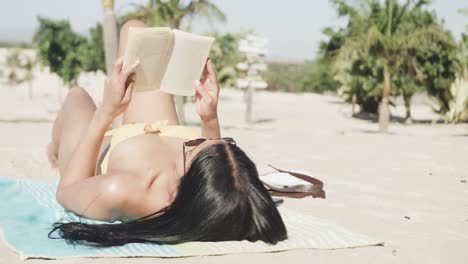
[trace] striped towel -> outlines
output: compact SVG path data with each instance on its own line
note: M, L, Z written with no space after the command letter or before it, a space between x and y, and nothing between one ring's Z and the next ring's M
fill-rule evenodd
M384 245L381 241L374 240L366 236L352 232L344 228L294 210L279 207L279 209L287 228L289 238L275 245L270 245L263 242L234 241L224 242L191 242L174 245L133 243L122 246L106 248L97 248L81 245L71 245L60 239L50 239L46 236L51 229L52 223L62 219L67 219L89 223L99 223L101 222L81 218L64 210L55 200L56 182L36 181L25 179L14 180L8 179L0 179L0 227L3 232L3 238L12 249L19 253L21 259L38 258L46 258L53 259L67 257L179 257L207 255L217 255L237 253L282 251L296 249L337 249L379 245Z

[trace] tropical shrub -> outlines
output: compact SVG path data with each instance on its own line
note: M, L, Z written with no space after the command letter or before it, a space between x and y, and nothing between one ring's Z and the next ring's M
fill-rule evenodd
M446 114L446 121L453 123L468 122L468 80L464 79L457 79L452 85L450 90L452 98L449 104L449 110Z
M213 62L216 68L218 80L221 86L233 86L236 79L237 79L238 73L236 69L236 65L240 62L244 60L244 55L238 49L239 41L243 34L234 34L228 33L223 35L218 33L216 33L212 35L215 37L215 41L210 52L210 58Z
M404 98L407 119L411 121L411 99L413 94L425 91L439 102L439 112L446 112L452 97L449 87L456 77L458 61L456 54L456 44L452 35L444 30L435 13L422 7L429 5L431 1L427 0L410 0L403 3L394 0L376 1L359 1L360 5L356 5L357 1L331 0L340 16L346 16L349 20L346 26L337 30L326 28L322 31L330 38L320 44L320 56L333 64L333 77L341 84L337 92L348 100L358 103L363 111L374 113L378 112L380 102L391 104L392 96L400 95ZM386 129L385 118L380 114L382 131Z
M285 63L271 62L266 65L268 65L267 69L263 76L265 80L268 84L268 90L273 91L298 92L304 91L304 84L309 77L313 71L313 63Z
M94 71L100 70L105 72L105 55L103 41L103 32L102 25L98 24L90 30L89 38L86 38L74 32L67 20L55 21L45 18L39 16L39 28L36 32L33 38L33 43L38 52L38 60L44 66L49 66L51 72L56 74L62 79L65 84L74 85L78 77L81 72Z
M38 17L39 23L39 28L36 32L33 38L33 42L38 52L38 59L41 64L45 66L49 66L50 71L57 74L66 84L73 84L79 75L83 70L82 54L83 50L83 46L86 42L85 38L73 32L68 21L64 20L59 21L55 21L42 17Z
M320 57L312 63L311 72L310 74L306 75L302 83L301 91L305 92L322 93L327 91L332 92L336 92L340 85L340 84L334 77L332 73L332 66L328 59Z
M103 28L101 23L97 23L95 27L89 30L89 37L86 42L83 46L83 50L81 52L82 56L83 70L88 72L91 71L99 71L106 72L105 57L104 43L103 32Z

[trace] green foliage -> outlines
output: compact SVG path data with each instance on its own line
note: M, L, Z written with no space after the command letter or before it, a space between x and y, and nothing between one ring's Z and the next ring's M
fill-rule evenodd
M344 41L343 36L340 32L336 32L330 28L326 28L322 31L331 38L328 42L322 42L320 45L320 52L317 58L314 62L296 63L270 63L264 76L268 84L268 89L274 91L297 92L305 92L322 93L326 91L336 91L341 84L334 78L331 58L334 51L340 47Z
M448 47L442 43L432 43L424 49L418 49L416 53L416 59L423 76L422 86L424 84L427 93L435 98L439 104L439 112L444 113L449 110L449 104L452 99L452 94L450 91L450 86L455 81L457 73L457 63L456 50L451 47Z
M302 82L301 86L301 91L305 92L322 93L328 91L335 92L339 88L340 84L337 80L335 80L332 74L332 66L330 62L326 59L322 58L319 58L312 63L311 73L307 74Z
M437 99L441 105L440 109L443 113L448 110L448 103L451 99L449 88L455 77L457 61L454 51L455 42L450 33L444 31L438 22L435 14L421 8L432 1L410 0L401 5L398 1L386 0L383 4L377 0L354 1L332 0L336 7L339 15L348 17L349 21L346 27L336 31L328 28L324 29L324 33L329 36L329 41L321 43L321 55L334 61L334 77L342 84L338 92L350 101L354 94L363 111L377 112L377 106L382 97L379 93L391 95L401 95L410 99L413 94L425 90ZM387 93L383 92L383 72L386 67L390 76L390 86Z
M374 58L370 58L369 60L365 60L359 59L347 61L340 65L340 68L334 78L342 84L338 90L338 94L345 98L348 102L352 102L354 95L356 104L361 106L361 111L371 113L377 113L380 100L381 102L383 86L382 87L383 76L382 72L383 64L378 60Z
M34 77L33 72L34 68L37 62L34 60L24 52L17 48L14 48L9 51L6 62L8 67L10 67L10 72L8 78L8 82L12 85L26 81L29 85L29 98L32 99L32 81ZM18 70L22 75L16 74Z
M100 70L105 71L105 59L103 41L103 30L101 24L97 24L95 28L90 29L90 38L88 39L75 33L71 28L69 22L65 20L59 21L54 21L43 17L39 17L39 28L33 38L33 43L38 52L38 59L41 64L45 66L49 66L51 72L55 73L67 84L73 84L76 80L81 72L86 71L95 71Z
M459 13L464 15L467 16L468 16L468 7L461 9L458 10ZM468 32L468 23L465 27L465 28Z
M131 19L136 19L144 21L147 26L167 26L173 28L181 28L184 21L192 19L196 17L206 18L211 22L216 21L221 22L225 22L226 18L222 11L214 5L211 1L205 0L194 1L184 8L180 7L180 0L170 0L165 3L159 0L148 0L147 4L143 5L136 5L134 10L124 15L119 19L121 23ZM220 34L217 33L213 34L216 39L210 53L210 57L216 67L220 84L224 86L232 86L237 76L237 72L235 68L236 64L242 60L243 56L238 50L238 43L242 34Z
M294 93L303 92L322 93L326 91L336 91L339 83L335 80L334 80L330 74L330 64L324 62L320 60L314 62L296 63L281 63L273 62L269 63L266 71L263 76L268 85L268 90L273 91L293 92Z
M29 57L27 57L24 59L24 63L20 66L25 72L24 80L29 82L33 80L34 77L33 72L34 68L36 64L36 61L35 61Z
M468 35L464 34L462 34L462 36L458 49L457 55L457 59L459 63L459 74L461 78L468 80Z
M266 71L263 75L264 79L268 84L268 90L273 91L277 91L294 92L294 93L307 91L305 84L308 79L308 76L312 75L314 65L311 63L280 63L273 62L269 63Z
M450 89L452 99L449 103L449 109L446 114L446 120L453 123L468 122L468 36L463 33L462 39L459 45L457 56L459 64L458 77L456 81L452 85Z
M408 43L406 56L403 60L398 70L399 76L404 76L402 84L399 88L399 94L412 96L416 92L425 91L439 102L439 112L447 112L449 108L449 103L452 97L449 88L455 79L458 68L458 60L456 57L456 42L450 33L444 31L437 23L436 15L421 9L415 9L408 13L407 19L400 30L407 34L414 34L414 32L419 32L415 37L425 39L424 34L429 33L431 38L423 42L417 41Z
M15 71L16 68L20 67L21 62L20 59L20 54L18 49L16 48L10 50L7 56L6 62L8 67L9 67L13 70L11 71Z
M449 105L449 110L446 114L446 120L453 123L468 122L468 79L463 79L459 78L452 85L450 91L453 99Z
M0 48L12 48L25 49L32 48L32 47L31 43L20 42L16 42L0 41Z
M9 52L6 59L6 63L9 68L10 68L10 72L8 75L8 83L12 85L17 84L18 80L17 74L17 70L21 63L19 50L16 48L12 48Z
M182 24L185 19L192 19L196 17L206 18L211 22L215 21L220 22L225 22L226 18L223 12L214 4L207 0L200 0L192 2L185 8L181 8L179 5L180 0L168 0L166 4L159 0L148 0L147 5L136 5L135 10L124 15L121 20L126 21L132 19L136 19L144 21L147 26L167 26L173 28L181 28Z
M65 83L69 84L75 81L83 69L83 64L80 59L81 58L82 46L86 43L86 39L72 31L69 22L64 20L60 21L53 21L47 18L39 17L39 28L33 38L33 42L38 51L39 62L43 65L49 66L51 72L56 73Z
M269 63L266 71L263 76L265 81L268 83L268 90L273 91L297 92L301 92L303 89L303 84L305 81L306 76L311 75L313 66L311 63L304 64L282 63Z
M90 29L89 32L90 37L88 38L87 42L83 45L83 49L81 53L83 57L82 58L83 67L84 71L99 71L106 72L105 57L104 43L103 32L103 27L99 22L95 27Z
M217 71L217 75L219 83L223 86L233 86L235 81L237 77L236 65L244 59L244 55L238 50L239 41L243 34L232 34L228 33L223 35L216 33L212 36L216 37L210 52L210 58L215 66Z

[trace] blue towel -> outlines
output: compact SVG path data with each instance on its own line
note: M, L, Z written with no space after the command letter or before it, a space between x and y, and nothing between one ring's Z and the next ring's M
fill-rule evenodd
M331 224L319 219L299 212L284 208L279 209L288 230L288 239L275 245L271 245L261 242L236 241L222 242L192 242L175 245L133 243L122 246L106 248L95 248L88 246L67 244L63 239L49 239L47 235L53 223L62 219L92 223L102 223L100 222L81 218L64 210L55 200L56 182L36 181L25 179L14 180L8 179L0 179L0 226L5 240L10 247L20 254L20 259L37 258L88 257L133 257L140 256L163 257L176 257L206 255L214 255L251 252L270 252L304 248L327 249L334 249L376 245L382 245L382 242L347 230L339 226Z

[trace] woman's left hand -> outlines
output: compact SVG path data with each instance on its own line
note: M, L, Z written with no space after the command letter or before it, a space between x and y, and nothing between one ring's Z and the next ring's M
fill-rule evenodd
M196 95L195 93L196 101L196 110L200 117L204 121L209 121L213 120L217 118L217 107L219 96L219 87L217 77L210 59L208 59L205 65L203 77L201 81L197 80L195 81Z

